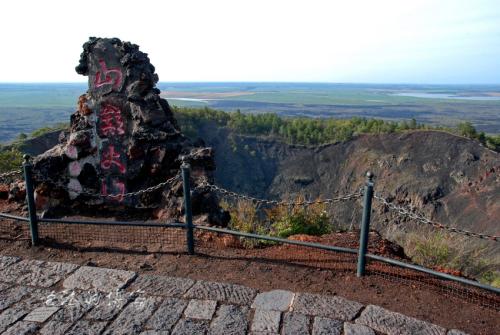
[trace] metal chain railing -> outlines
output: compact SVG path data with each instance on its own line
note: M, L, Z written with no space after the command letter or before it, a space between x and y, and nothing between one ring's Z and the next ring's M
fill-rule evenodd
M317 204L332 204L338 202L346 201L359 198L363 196L362 189L356 192L348 194L333 198L320 199L316 200L308 201L303 201L291 202L274 200L262 199L249 196L230 191L214 184L211 184L207 182L203 182L197 189L201 189L205 188L211 191L216 192L224 196L228 196L237 199L245 200L253 202L259 204L279 206L301 206Z
M412 209L409 209L402 206L398 206L390 202L379 194L375 193L374 198L388 208L398 213L399 215L407 217L421 223L440 229L449 231L453 233L460 234L466 236L495 241L500 243L500 236L491 235L473 232L466 230L448 226L431 220L425 217L423 214L417 213Z
M122 194L116 195L112 195L92 194L95 196L105 197L112 198L124 198L128 197L137 196L148 193L153 192L166 187L177 180L180 180L180 172L173 177L168 179L164 182L158 184L154 186L149 187L145 189L139 190L134 192L130 192Z
M47 177L40 178L39 174L37 181L42 182L49 182L60 188L70 192L77 193L80 197L80 195L92 197L111 198L111 199L131 197L153 192L166 187L181 178L180 172L174 176L170 178L165 181L153 186L143 189L137 191L120 194L101 194L86 192L82 192L78 189L72 188L60 182Z

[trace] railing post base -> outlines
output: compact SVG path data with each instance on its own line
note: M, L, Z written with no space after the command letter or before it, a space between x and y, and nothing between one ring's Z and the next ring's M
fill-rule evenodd
M365 274L366 258L367 249L369 233L370 225L370 221L372 205L373 191L373 179L374 175L370 172L367 172L366 176L367 178L365 187L364 198L363 213L361 225L360 236L359 250L358 254L357 273L357 277L361 277Z
M190 183L190 165L184 162L181 167L183 183L184 200L185 220L186 230L187 246L187 250L190 255L194 255L195 253L194 240L194 236L192 218L191 194Z
M24 161L23 166L25 181L26 195L27 205L28 203L29 221L30 229L32 246L35 246L39 244L38 224L38 220L36 210L36 206L34 198L34 191L32 175L32 166L29 155L23 155Z

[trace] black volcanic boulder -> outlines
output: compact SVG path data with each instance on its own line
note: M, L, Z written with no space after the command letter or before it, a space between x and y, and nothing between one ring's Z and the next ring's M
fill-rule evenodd
M212 182L215 165L212 149L194 144L182 134L167 101L161 98L159 89L155 87L158 77L146 54L140 51L138 46L118 39L92 38L84 44L79 64L76 68L77 73L88 76L88 92L79 97L77 110L71 117L69 134L61 138L61 143L36 158L34 164L37 205L48 213L66 213L70 210L79 213L94 213L127 216L142 214L169 219L180 219L183 213L182 184L180 177L165 187L138 195L128 196L127 194L154 186L176 176L182 163L189 163L192 168L192 187L195 188L205 181ZM206 214L210 224L227 225L227 214L219 208L216 195L198 188L193 194L193 215Z

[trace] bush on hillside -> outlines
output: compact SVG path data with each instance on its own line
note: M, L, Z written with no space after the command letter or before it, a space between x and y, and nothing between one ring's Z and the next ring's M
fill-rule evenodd
M326 204L315 203L307 206L279 206L266 210L267 219L271 224L271 235L283 238L286 238L293 235L302 234L320 236L329 233L332 229L329 216L326 211ZM303 197L299 197L296 202L303 202L304 198Z
M379 134L399 132L411 130L426 129L442 130L468 137L479 141L493 150L500 151L500 136L489 136L483 133L478 133L470 122L461 122L455 129L439 127L432 127L428 125L418 124L415 119L398 122L354 117L350 119L281 117L274 113L264 113L258 114L235 112L218 111L207 107L199 108L178 107L174 106L173 111L183 132L190 137L196 137L199 129L205 122L213 122L220 127L227 127L240 134L272 137L277 138L291 144L315 145L349 140L360 134Z
M23 161L23 154L15 148L11 148L13 149L0 151L0 173L9 172L9 171L18 170L21 168Z

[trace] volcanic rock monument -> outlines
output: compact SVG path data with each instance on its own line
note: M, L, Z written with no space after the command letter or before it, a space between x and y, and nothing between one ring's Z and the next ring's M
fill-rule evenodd
M52 215L74 213L124 216L143 215L168 219L179 219L182 215L182 182L180 178L168 185L159 189L135 195L127 194L156 185L178 175L182 163L190 163L192 170L192 193L193 214L205 214L210 224L225 225L228 215L219 208L215 195L208 191L196 188L200 183L212 180L215 167L213 151L202 143L197 146L182 134L166 100L160 97L160 90L155 87L158 77L147 55L139 50L137 45L114 38L91 38L84 44L79 64L76 68L77 73L88 76L88 92L79 97L76 111L71 117L69 134L60 137L60 144L34 159L35 193L38 209Z

